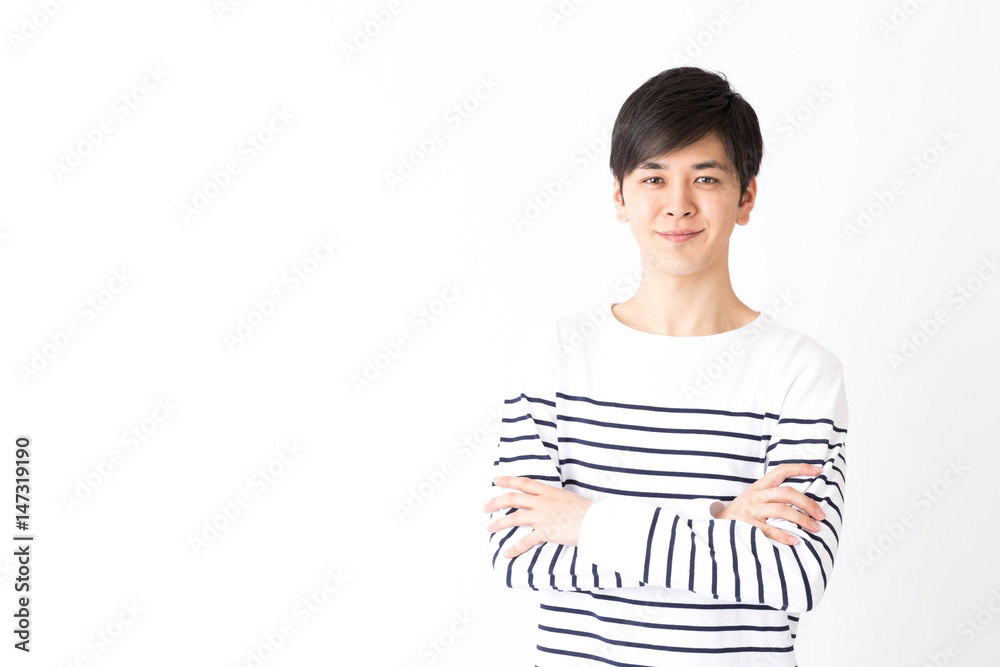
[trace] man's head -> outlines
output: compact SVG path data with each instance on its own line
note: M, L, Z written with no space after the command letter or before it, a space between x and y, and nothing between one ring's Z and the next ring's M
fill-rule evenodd
M763 153L763 142L756 114L751 106L734 90L723 76L696 67L678 67L663 71L647 81L630 95L621 108L613 128L610 162L611 169L619 186L641 164L653 158L687 146L714 132L721 141L739 183L740 198L744 195L752 177L758 173Z

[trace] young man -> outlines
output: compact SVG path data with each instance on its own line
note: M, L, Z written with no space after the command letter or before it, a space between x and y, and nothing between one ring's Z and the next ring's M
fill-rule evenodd
M494 472L494 497L488 503L491 567L507 587L536 589L541 599L535 665L700 665L795 666L794 643L799 616L817 605L831 577L843 519L848 410L840 360L817 342L739 301L732 287L728 267L729 238L736 225L746 225L754 205L763 144L755 111L722 77L695 67L666 70L639 87L623 105L613 130L611 158L617 219L629 225L642 260L643 278L634 297L601 307L604 323L595 327L587 314L552 318L526 332L509 374Z

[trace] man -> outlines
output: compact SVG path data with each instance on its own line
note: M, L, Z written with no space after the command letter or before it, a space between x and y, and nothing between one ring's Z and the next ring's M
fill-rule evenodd
M695 67L666 69L637 89L622 106L612 134L611 164L617 220L628 224L639 249L644 276L633 298L601 307L604 324L594 328L585 314L553 318L526 331L508 377L494 474L495 496L483 509L490 513L490 556L495 573L508 587L537 589L540 599L536 665L795 665L794 640L800 615L817 605L831 576L843 518L847 404L840 360L815 341L740 302L731 284L728 266L729 239L736 225L746 225L754 205L763 144L755 112L723 77Z

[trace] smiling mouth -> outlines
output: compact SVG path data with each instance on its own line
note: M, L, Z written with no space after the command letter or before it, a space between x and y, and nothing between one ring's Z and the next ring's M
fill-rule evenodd
M659 236L673 243L682 243L698 235L702 230L686 232L656 232Z

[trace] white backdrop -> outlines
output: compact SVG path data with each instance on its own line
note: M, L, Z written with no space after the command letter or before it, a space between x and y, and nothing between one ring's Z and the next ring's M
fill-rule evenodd
M707 2L284 2L208 0L173 2L10 0L3 8L0 261L2 465L0 579L4 665L532 665L535 600L493 584L483 546L496 408L512 342L527 323L627 299L639 257L627 227L614 222L608 161L610 125L629 92L664 68L687 63L723 72L757 111L768 146L751 223L734 232L731 251L734 286L741 300L812 336L843 359L851 414L847 508L838 564L819 609L803 617L797 649L801 666L989 664L1000 650L1000 580L991 481L1000 462L996 428L1000 229L997 224L997 3L904 0L826 4L731 0ZM14 449L21 434L31 438L31 657L14 649Z

